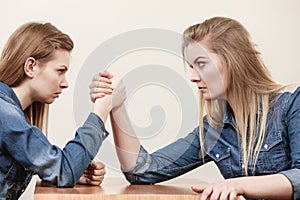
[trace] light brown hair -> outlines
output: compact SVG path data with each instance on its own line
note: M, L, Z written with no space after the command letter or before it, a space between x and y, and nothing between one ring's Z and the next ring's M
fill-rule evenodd
M251 38L250 35L243 25L236 20L224 17L213 17L199 24L196 24L186 29L183 34L183 41L182 50L184 58L185 56L185 48L192 42L197 42L204 41L208 49L214 53L218 54L221 60L223 65L227 67L227 79L228 87L226 93L226 100L230 99L232 109L233 109L237 126L242 143L243 161L248 175L248 165L251 164L253 171L255 167L259 152L263 142L265 135L266 124L268 112L271 105L270 100L276 94L282 90L283 86L275 82L272 78L267 68L262 60L260 53ZM202 153L204 153L203 146L204 139L203 132L203 121L204 111L207 111L207 118L210 125L215 128L219 127L223 124L224 110L225 110L224 101L219 99L205 102L200 94L200 117L199 128Z
M24 72L24 65L27 58L32 57L42 63L45 63L51 60L55 50L60 49L66 50L70 52L73 48L73 42L67 34L63 33L50 23L29 22L21 26L16 30L13 33L9 38L1 54L0 67L0 80L11 87L16 87L20 85L26 76ZM48 111L49 108L47 104L39 102L35 102L23 111L26 116L29 123L38 127L45 132L47 131Z

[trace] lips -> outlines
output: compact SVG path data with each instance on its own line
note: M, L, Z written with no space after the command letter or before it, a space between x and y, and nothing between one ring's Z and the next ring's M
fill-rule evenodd
M61 93L62 92L56 92L58 93L54 93L55 98L58 98Z
M198 87L199 91L202 93L206 93L208 91L207 88L208 87Z

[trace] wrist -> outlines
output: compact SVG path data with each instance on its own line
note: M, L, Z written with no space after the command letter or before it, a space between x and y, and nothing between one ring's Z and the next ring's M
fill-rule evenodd
M114 113L126 110L125 107L124 103L122 103L116 107L113 107L111 111L113 113Z
M94 107L94 113L98 115L102 120L104 122L106 121L107 117L110 112L112 107L111 102L109 98L99 98L95 100Z
M234 188L235 188L239 196L240 195L245 195L245 183L244 178L246 177L237 177L235 178L230 178L225 180L225 182L229 183L229 185L230 185Z

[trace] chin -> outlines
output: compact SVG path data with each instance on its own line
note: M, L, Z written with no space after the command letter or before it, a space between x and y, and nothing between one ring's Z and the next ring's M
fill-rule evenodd
M50 100L46 100L44 103L48 104L52 104L55 100L56 99L48 99Z
M203 95L203 99L208 101L213 100L214 100L211 96L207 95Z

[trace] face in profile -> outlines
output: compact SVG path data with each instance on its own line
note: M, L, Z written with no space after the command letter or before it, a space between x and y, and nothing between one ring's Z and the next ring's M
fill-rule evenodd
M30 84L32 89L32 98L34 102L36 101L49 104L53 103L55 99L59 97L62 92L62 90L68 87L68 84L66 78L66 73L69 67L70 61L70 52L61 49L57 49L53 54L53 58L49 62L43 63L37 61L35 65L34 71L34 75L32 79Z
M192 82L196 84L200 92L202 93L205 100L211 100L225 98L225 94L227 87L227 83L226 79L227 73L227 67L223 65L220 59L219 55L218 55L207 48L205 42L192 42L186 47L185 51L186 59L192 71L190 79Z

